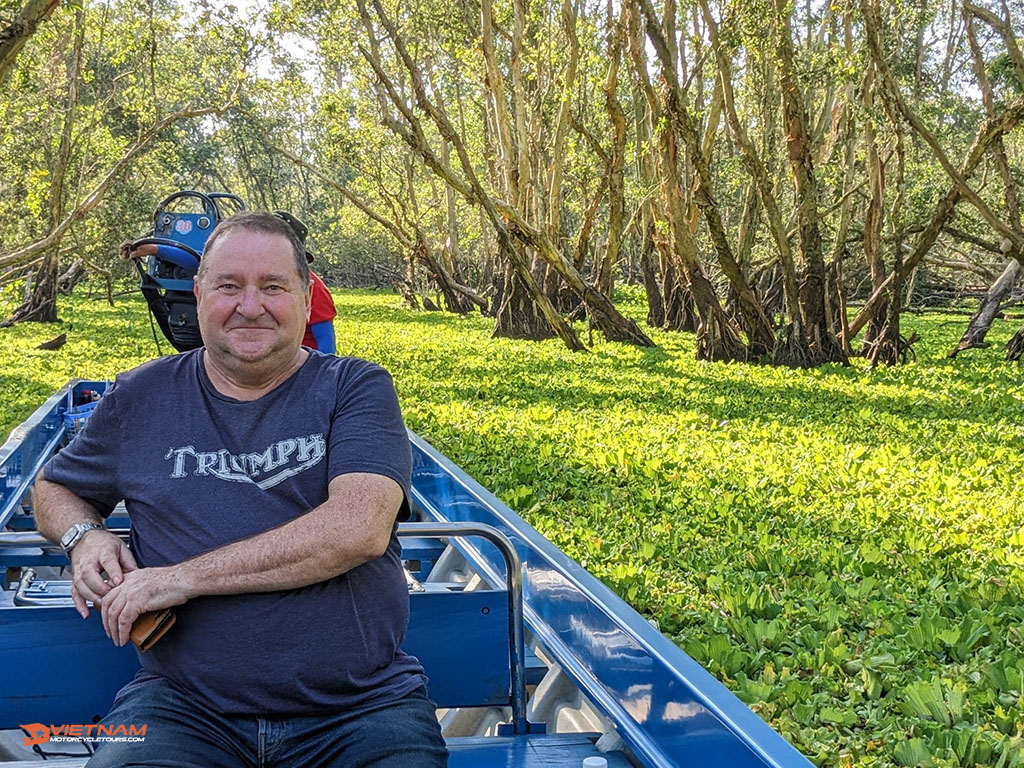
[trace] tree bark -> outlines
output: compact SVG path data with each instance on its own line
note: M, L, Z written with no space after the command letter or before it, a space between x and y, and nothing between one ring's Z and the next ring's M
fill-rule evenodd
M680 175L682 169L676 129L667 122L672 119L662 108L653 88L648 84L643 88L657 133L660 184L671 235L671 249L676 267L685 277L688 289L700 320L697 330L697 358L712 360L746 360L749 353L739 334L739 330L724 311L700 260L696 242L690 229ZM630 53L643 85L646 78L644 52L639 33L641 14L646 22L649 39L658 40L667 50L675 36L671 29L668 35L660 29L649 0L634 0L631 14ZM667 323L672 324L676 302L666 302ZM672 99L671 85L666 78L664 100ZM664 77L675 77L666 71L667 67L663 64L662 71ZM666 9L666 23L671 23L672 13ZM675 61L669 49L664 54L668 60ZM666 291L673 287L666 274Z
M609 68L603 88L605 107L611 127L611 150L609 154L608 181L608 224L606 249L597 272L597 286L610 300L613 296L614 274L618 262L624 222L625 202L624 171L626 139L626 117L617 96L618 77L624 34L626 9L624 4L619 20L614 19L611 1L609 0L607 9L608 25L608 48Z
M990 287L978 310L972 317L957 347L948 354L953 359L962 351L974 348L986 348L991 345L984 340L998 312L1001 303L1012 289L1021 270L1021 263L1015 259L1011 259L1000 276ZM966 3L965 8L966 31L971 51L975 74L982 92L986 115L990 119L995 116L994 100L981 49L978 43L972 15L989 14L984 10ZM1017 188L1011 171L1001 136L991 143L991 150L1003 183L1004 197L1010 225L1017 231L1021 231L1021 214ZM1009 46L1017 47L1013 35L1003 35ZM1016 66L1020 60L1019 49L1013 58ZM1024 76L1024 66L1019 66L1017 76Z
M733 137L740 148L744 167L755 185L774 241L778 250L778 259L782 276L782 290L786 314L794 327L784 334L787 343L780 347L777 342L774 357L775 362L798 365L806 363L810 356L803 328L796 268L782 216L774 192L774 186L766 165L739 118L736 108L732 82L730 58L720 37L717 23L711 13L707 0L699 0L716 59L725 115ZM771 141L766 131L765 140Z
M654 265L655 234L653 222L644 211L641 225L643 233L641 246L640 265L648 308L647 324L653 327L662 327L665 323L665 308L661 288L658 283L656 271Z
M1013 65L1015 73L1020 84L1024 87L1024 58L1018 45L1016 36L1013 29L1009 15L1009 11L1004 3L1003 7L1007 18L1001 19L987 9L976 5L970 2L965 2L964 7L967 13L980 19L1000 33L1006 47L1007 54Z
M502 299L496 315L496 323L492 336L498 338L506 338L532 340L541 340L553 337L554 333L534 302L526 285L516 272L511 258L507 258L504 276ZM508 247L514 248L519 246L510 243Z
M806 364L815 365L828 362L849 363L841 345L832 334L826 320L824 295L825 271L818 205L818 191L813 165L811 141L802 93L796 74L790 28L790 19L785 0L775 0L775 25L782 97L789 161L795 183L795 189L802 267L801 281L799 287L800 308L804 332L811 356Z
M560 17L568 42L567 63L559 108L556 117L550 170L548 176L547 207L546 218L549 238L564 249L566 245L563 231L562 212L562 189L564 170L566 140L571 118L572 95L575 84L579 57L579 44L575 23L578 12L578 4L563 0ZM554 301L561 281L556 272L549 265L544 284L545 293ZM574 260L574 265L578 272L582 267L582 261Z
M1024 327L1022 327L1011 339L1007 344L1007 353L1006 360L1013 362L1020 362L1024 357Z
M905 157L903 133L899 112L891 103L887 102L886 111L894 133L897 165L895 182L896 193L890 210L889 219L893 237L893 278L888 301L888 315L886 321L866 356L873 368L879 364L890 366L906 361L912 342L904 340L900 333L900 314L902 306L901 296L903 281L903 235L902 212L905 193Z
M54 166L51 170L48 205L48 228L51 232L58 226L63 216L65 191L64 183L71 155L72 136L78 103L82 63L82 51L84 39L84 10L79 6L75 18L75 36L71 57L67 65L68 88L63 123L58 151ZM4 324L11 324L24 321L57 322L57 300L60 278L60 251L59 242L55 242L47 251L37 271L31 296L8 317Z
M391 119L386 124L419 154L433 171L455 187L467 200L483 206L500 237L510 235L535 252L554 268L585 305L593 322L609 341L623 341L643 346L655 346L631 319L623 317L606 297L582 279L569 260L558 250L545 233L529 224L515 207L486 193L481 186L464 144L446 116L427 96L419 68L411 57L403 41L378 0L373 0L375 11L411 78L417 105L428 115L443 137L450 141L460 161L466 180L460 179L449 166L443 164L430 147L417 117L401 99L381 65L378 56L360 44L359 50L370 65L394 104L406 120L407 128ZM556 334L574 349L582 349L574 332L554 310L546 296L531 287L531 292ZM537 286L525 265L514 264L521 279L529 286ZM364 3L360 0L360 13L372 39L373 28ZM506 251L514 255L514 249Z
M648 307L647 323L653 327L664 327L666 320L664 285L658 279L658 265L664 261L657 250L656 237L656 222L658 217L653 194L646 194L640 204L640 227L641 249L640 264ZM634 114L636 142L636 175L644 189L654 186L656 176L652 155L651 126L647 110L638 107L633 110ZM643 103L642 86L634 80L633 102L638 105Z
M445 205L445 226L447 237L444 248L446 280L442 290L446 292L446 297L451 294L451 298L446 298L450 311L454 311L464 314L471 308L465 300L469 296L460 296L455 287L456 283L464 283L461 267L461 253L457 215L455 190L449 185L444 185ZM441 141L441 157L444 164L449 164L450 149L447 141ZM433 89L442 108L444 104L440 88L435 85Z
M987 348L992 345L984 340L999 311L1002 302L1013 288L1021 272L1021 263L1012 258L1007 264L1002 273L990 287L977 312L972 316L964 333L956 348L949 353L949 358L955 358L959 353L968 349Z
M477 305L484 314L488 308L487 301L471 288L465 285L445 266L434 257L425 233L417 223L418 215L399 217L407 220L414 232L409 232L397 221L387 217L377 211L347 187L292 152L270 142L266 135L260 134L265 144L270 148L311 173L341 195L343 199L353 205L369 218L382 226L391 234L410 260L412 266L417 260L430 270L431 276L443 296L448 311L466 315L471 303ZM415 290L415 266L406 278L411 289ZM415 202L414 194L410 194L410 199ZM412 183L409 179L408 184L411 190ZM383 184L382 180L378 179L378 184Z
M838 204L839 214L828 272L831 284L826 286L826 308L830 313L829 326L842 345L845 353L849 356L852 352L848 343L848 322L845 287L843 277L843 260L848 254L846 244L853 208L853 192L859 187L855 183L857 167L856 158L856 119L854 106L855 94L852 82L848 82L844 88L845 102L842 109L845 125L846 169L841 198ZM843 21L844 48L850 59L854 57L852 22L849 13L845 13Z
M864 142L869 183L869 194L864 226L863 251L871 279L872 290L878 290L886 279L882 249L882 230L884 206L885 170L878 152L875 127L873 117L875 85L870 66L864 85L864 106L867 113L864 130ZM865 353L873 347L885 323L887 314L884 301L878 312L866 328L862 349Z
M972 144L960 168L960 175L965 179L971 176L993 140L1013 129L1024 117L1024 96L1020 96L1008 105L999 116L987 119L979 126ZM961 197L960 186L954 183L936 205L927 224L922 230L913 251L904 264L901 278L905 279L925 257L946 225ZM878 310L893 279L890 274L883 286L873 292L850 325L848 338L853 339Z
M16 60L18 55L28 40L36 31L39 25L48 19L54 10L61 4L59 0L28 0L19 13L0 33L0 88L4 87Z
M704 214L713 245L721 267L738 299L740 324L748 339L748 357L762 359L773 351L775 344L773 329L758 299L749 286L739 264L734 257L717 204L713 197L710 167L697 122L689 112L683 100L682 88L676 76L677 63L673 56L673 48L668 41L670 29L659 29L651 0L636 0L646 21L646 30L661 64L661 72L664 83L664 113L676 134L685 143L696 172L697 182L694 198L697 208ZM695 301L700 301L700 292L692 286ZM690 226L691 236L695 227Z
M880 41L881 20L878 0L860 0L864 23L866 40L872 59L881 78L896 107L915 131L931 148L933 154L963 196L974 206L989 225L1012 243L1018 253L1024 253L1024 235L1015 231L995 215L990 208L968 184L964 175L953 166L939 143L915 113L909 108L884 59Z

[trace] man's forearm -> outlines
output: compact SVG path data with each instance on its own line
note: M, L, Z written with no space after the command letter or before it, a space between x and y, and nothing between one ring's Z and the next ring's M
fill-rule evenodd
M168 568L168 576L184 593L186 599L202 595L216 595L272 591L297 588L329 579L382 555L388 546L396 513L402 498L400 487L387 480L394 488L382 489L379 477L349 475L343 491L335 491L325 503L282 526L218 548ZM344 499L339 510L339 497Z
M168 577L178 582L188 599L202 595L218 595L272 591L297 588L329 579L354 568L384 553L387 541L382 548L353 531L348 533L336 530L333 512L321 506L287 524L240 541L220 547L169 568Z
M33 493L33 506L37 528L47 539L56 543L71 526L77 523L94 523L103 524L103 518L93 506L73 493L62 485L48 481L40 474L35 481Z

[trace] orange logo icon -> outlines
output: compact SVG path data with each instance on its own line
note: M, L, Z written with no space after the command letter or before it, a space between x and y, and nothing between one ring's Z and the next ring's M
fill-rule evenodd
M46 726L40 723L33 723L35 724L22 725L18 726L30 734L23 738L23 746L27 747L48 742L50 738L50 729Z

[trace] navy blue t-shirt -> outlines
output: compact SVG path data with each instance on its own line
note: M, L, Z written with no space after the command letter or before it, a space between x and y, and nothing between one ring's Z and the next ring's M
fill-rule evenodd
M408 497L412 454L391 378L382 367L356 358L338 358L313 351L296 373L272 391L255 401L239 401L217 392L206 375L201 349L149 362L118 377L98 405L83 431L45 466L44 476L91 502L104 516L123 499L132 522L130 545L140 567L173 565L215 548L281 526L326 501L331 479L349 472L375 473L394 479ZM298 716L402 697L426 682L420 662L399 650L408 624L409 602L397 537L393 534L386 554L339 576L298 589L240 595L199 597L174 608L178 623L151 650L139 654L143 669L135 682L159 676L226 714ZM406 500L399 517L407 517Z

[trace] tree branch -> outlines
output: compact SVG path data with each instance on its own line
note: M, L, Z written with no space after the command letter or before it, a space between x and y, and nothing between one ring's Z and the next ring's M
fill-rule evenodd
M4 29L0 33L0 87L3 87L21 50L40 24L45 21L60 4L60 0L28 0L16 18Z
M181 120L215 114L220 115L230 107L238 91L238 86L222 106L198 109L188 108L174 113L162 119L145 131L116 163L85 198L45 237L16 251L0 256L0 268L11 266L31 259L38 254L58 244L67 231L91 212L102 200L110 186L129 165L164 129Z

